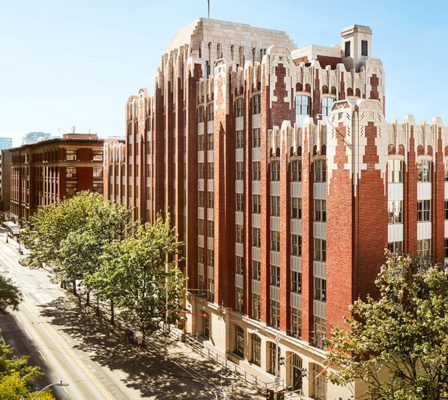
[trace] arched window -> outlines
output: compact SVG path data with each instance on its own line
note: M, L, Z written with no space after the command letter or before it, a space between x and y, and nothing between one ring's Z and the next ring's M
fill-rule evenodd
M303 378L302 371L302 359L298 355L294 353L290 353L290 357L287 357L289 361L289 384L292 388L293 392L297 390L302 389Z
M251 337L252 348L251 351L251 362L256 365L259 366L261 365L261 340L259 336L255 334L252 334Z

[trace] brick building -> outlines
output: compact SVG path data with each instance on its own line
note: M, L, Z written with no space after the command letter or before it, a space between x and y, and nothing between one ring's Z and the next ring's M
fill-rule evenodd
M10 211L11 217L20 221L27 221L32 213L36 211L39 206L47 205L61 200L83 190L89 190L103 194L103 140L92 134L72 134L64 134L62 138L52 139L11 149L10 198Z
M11 155L8 150L0 150L0 211L9 212L10 204L10 183Z
M341 327L350 303L360 296L375 292L373 281L384 259L385 246L432 257L434 261L444 262L446 242L445 160L448 153L448 130L439 119L417 125L410 115L401 123L384 121L384 73L381 61L371 57L371 29L357 24L341 31L341 46L310 46L298 48L285 33L223 21L200 19L178 31L167 47L157 71L153 96L143 89L126 103L126 143L107 144L109 156L105 158L105 180L110 188L104 198L135 208L134 218L152 221L158 212L170 213L185 247L185 260L181 265L189 279L187 306L191 312L210 317L188 316L187 331L201 335L206 342L265 381L274 380L276 341L284 361L278 368L282 386L302 388L304 394L313 398L348 398L361 392L363 387L341 388L326 382L325 376L315 379L324 364L323 338L336 326ZM308 373L301 381L301 367ZM112 156L116 164L107 165Z

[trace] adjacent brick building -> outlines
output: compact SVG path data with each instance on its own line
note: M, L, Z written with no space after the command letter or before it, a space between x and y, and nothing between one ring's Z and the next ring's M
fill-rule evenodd
M274 380L276 340L285 361L279 368L282 386L302 389L304 394L316 399L351 398L351 389L333 386L317 376L324 364L323 338L336 326L342 326L349 304L360 296L375 292L373 281L384 259L385 246L433 257L434 261L444 262L446 242L445 160L448 153L448 130L439 119L417 125L409 115L402 123L384 121L384 73L381 61L371 57L371 29L357 24L341 31L342 46L308 46L299 49L285 33L222 21L201 19L181 29L168 45L155 79L153 95L142 89L126 103L126 142L106 144L105 172L108 189L104 198L135 208L134 218L152 221L159 212L170 213L182 241L186 242L184 268L191 294L186 301L190 312L210 317L188 316L188 331L202 336L208 343L266 381ZM301 368L305 368L308 374L301 382ZM357 396L362 388L358 385L352 388Z
M47 205L61 200L83 190L89 190L103 194L103 140L92 134L72 134L64 134L62 138L52 139L11 149L10 198L10 211L11 217L20 221L27 221L39 206Z
M11 155L8 150L0 150L0 211L9 212L10 204L10 183Z

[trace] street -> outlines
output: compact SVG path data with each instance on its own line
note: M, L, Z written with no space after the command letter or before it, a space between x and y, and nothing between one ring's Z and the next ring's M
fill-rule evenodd
M31 357L30 364L40 366L45 375L36 384L37 389L60 380L70 386L54 388L53 392L57 399L71 400L88 399L108 399L216 399L215 392L222 387L231 399L261 398L251 389L238 384L234 392L231 388L231 379L226 378L218 367L194 353L186 346L177 342L171 343L168 350L170 361L164 363L160 338L151 338L151 349L143 351L112 332L109 326L96 318L92 309L81 309L56 282L51 282L52 277L46 270L32 270L19 264L19 257L15 242L5 243L4 236L0 234L0 274L12 279L22 292L23 300L18 310L5 315L0 315L0 326L5 341L13 347L18 356L27 354Z

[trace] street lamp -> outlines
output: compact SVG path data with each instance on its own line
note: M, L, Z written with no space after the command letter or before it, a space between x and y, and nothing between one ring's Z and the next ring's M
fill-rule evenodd
M48 385L43 388L34 396L32 400L35 400L39 395L40 394L45 390L51 387L56 386L69 386L69 384L67 383L63 383L62 380L59 380L59 381ZM22 398L23 400L23 395Z

